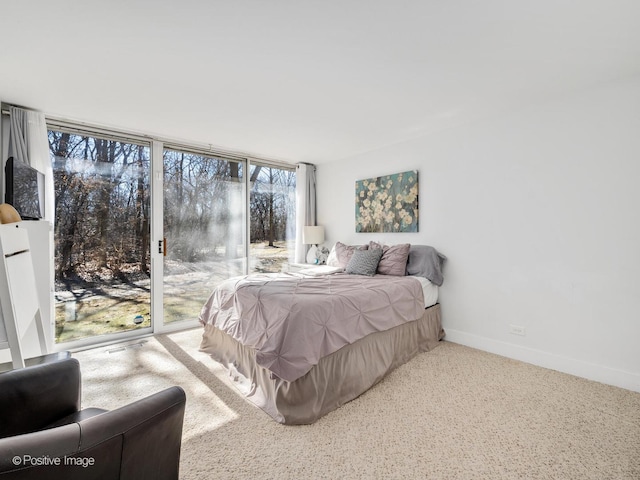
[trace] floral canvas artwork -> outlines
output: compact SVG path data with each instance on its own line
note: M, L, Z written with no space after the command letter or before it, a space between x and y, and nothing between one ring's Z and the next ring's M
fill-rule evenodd
M418 232L418 171L408 171L400 173L356 181L355 197L356 232Z

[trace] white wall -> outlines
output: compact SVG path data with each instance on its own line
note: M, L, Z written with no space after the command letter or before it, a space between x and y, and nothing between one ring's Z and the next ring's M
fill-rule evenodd
M349 243L364 243L373 238L391 243L409 242L433 245L449 258L445 268L445 281L440 291L444 326L449 340L640 392L640 78L575 93L518 111L318 167L318 224L325 225L329 243L339 240ZM415 234L355 234L354 217L354 180L408 170L419 169L420 193L420 232ZM509 334L509 324L526 327L526 337Z

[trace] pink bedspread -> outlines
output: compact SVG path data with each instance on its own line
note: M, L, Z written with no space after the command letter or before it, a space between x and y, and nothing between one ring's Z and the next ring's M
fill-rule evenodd
M291 382L303 376L323 357L374 332L384 331L407 322L416 320L424 314L423 292L420 284L415 278L380 275L369 277L356 275L338 274L315 277L283 273L279 274L261 274L232 278L216 288L202 309L200 319L202 324L210 324L225 332L244 345L256 349L256 362L280 378Z

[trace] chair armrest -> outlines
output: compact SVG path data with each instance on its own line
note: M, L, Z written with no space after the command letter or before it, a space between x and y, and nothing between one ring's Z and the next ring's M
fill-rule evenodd
M10 480L85 480L89 479L110 480L177 480L179 475L179 465L183 420L186 397L181 387L172 387L126 406L69 424L41 431L0 439L0 478ZM25 464L26 457L59 459L59 464L54 466ZM74 457L90 460L92 464L85 468L65 460ZM13 462L17 456L21 461Z
M117 409L78 422L81 430L80 451L82 455L94 455L101 456L103 448L110 448L110 440L117 436L122 436L122 454L120 476L121 480L151 479L155 480L178 479L180 453L186 397L183 389L179 387L172 387Z
M0 439L0 478L28 478L31 469L29 463L25 464L25 458L29 457L36 458L46 457L53 458L60 458L77 452L80 436L80 429L78 424L70 424L62 427L46 430ZM41 474L40 478L48 478Z
M7 372L0 374L0 438L36 431L54 422L60 418L78 411L80 406L81 384L80 366L76 359L70 358L64 360L32 366Z

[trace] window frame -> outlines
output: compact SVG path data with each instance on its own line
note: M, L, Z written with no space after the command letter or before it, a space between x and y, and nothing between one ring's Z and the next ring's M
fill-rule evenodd
M151 330L123 332L57 344L53 338L54 351L84 348L90 348L139 338L155 334L194 328L199 325L197 320L178 321L164 324L163 281L164 275L162 249L154 248L163 243L163 153L165 149L177 150L200 155L217 157L243 163L246 173L243 177L244 187L244 201L246 216L244 239L244 274L249 274L250 242L250 224L251 220L250 201L251 190L249 173L254 165L275 168L295 172L297 165L273 159L269 159L214 147L210 144L178 141L170 138L69 120L60 117L45 115L48 130L55 130L78 135L88 135L106 139L150 146L151 168L150 234L151 304Z

